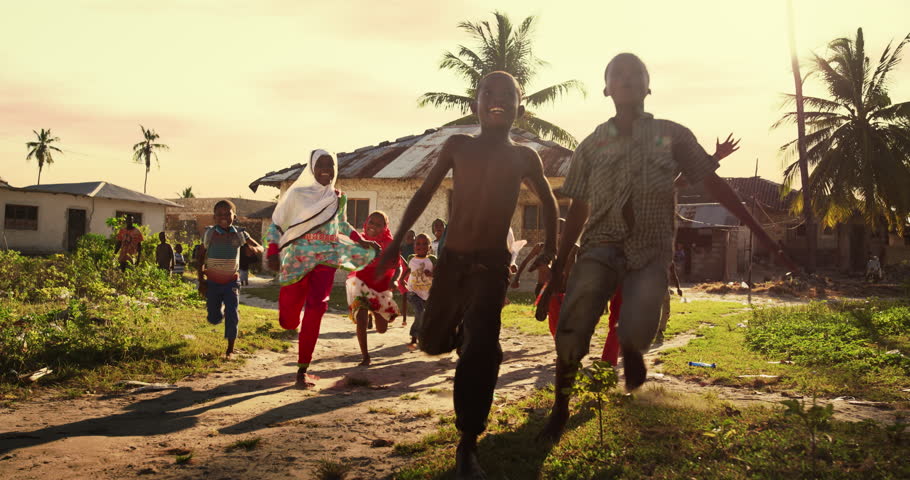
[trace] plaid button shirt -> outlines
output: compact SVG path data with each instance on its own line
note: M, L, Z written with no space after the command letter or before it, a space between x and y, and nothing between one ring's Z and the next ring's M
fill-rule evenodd
M622 243L629 269L640 269L652 261L668 263L672 260L675 227L676 198L673 181L682 172L690 183L698 183L718 167L718 162L701 147L689 129L671 121L656 119L646 113L634 122L632 136L620 136L612 119L598 126L593 133L583 140L574 153L568 175L561 190L566 196L587 202L592 210L582 240L582 246L595 242ZM631 229L623 215L623 206L628 203L631 208L633 222Z

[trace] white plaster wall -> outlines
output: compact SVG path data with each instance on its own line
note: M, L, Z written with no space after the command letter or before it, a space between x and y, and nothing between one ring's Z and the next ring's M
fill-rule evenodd
M145 203L104 199L93 199L89 197L67 194L58 194L39 192L26 192L14 190L0 189L0 212L5 212L5 204L25 205L38 207L38 230L7 230L4 222L0 224L0 248L8 248L31 254L43 254L66 251L67 217L69 209L82 209L86 211L87 224L87 232L106 235L111 231L105 224L106 219L115 215L116 211L127 211L143 213L143 223L150 226L153 233L164 229L165 206Z

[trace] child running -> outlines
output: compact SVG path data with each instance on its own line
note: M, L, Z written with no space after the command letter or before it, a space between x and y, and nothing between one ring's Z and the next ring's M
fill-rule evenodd
M394 299L393 280L401 263L400 257L389 267L380 267L378 257L364 269L350 275L346 282L346 290L351 319L355 322L358 342L362 353L362 361L358 366L370 366L371 360L367 345L367 331L374 323L378 334L386 333L389 324L399 315L398 306ZM369 215L365 224L363 236L366 240L377 243L384 252L393 240L389 227L388 217L383 211L374 211Z
M456 452L456 478L486 478L477 459L477 438L485 429L502 358L499 341L502 309L508 284L511 255L505 242L523 180L527 182L541 199L547 246L531 268L550 263L555 248L557 211L556 202L545 176L540 158L533 149L512 143L510 130L515 119L524 113L520 88L514 77L505 72L492 72L480 80L471 109L479 119L481 127L479 136L453 135L442 145L437 161L407 207L393 243L383 253L382 264L393 266L398 258L398 251L404 235L421 215L448 172L453 174L452 213L440 255L418 337L420 348L428 354L435 355L451 352L456 346L456 329L462 323L464 335L454 381L454 403L457 427L461 435Z
M429 237L425 234L421 233L414 238L414 254L407 259L406 281L407 291L406 295L407 301L413 308L414 314L414 321L411 327L409 349L414 350L417 346L419 331L422 325L422 320L426 302L429 297L429 292L432 284L434 268L437 262L437 256L429 255L430 243Z
M225 334L228 343L225 355L227 359L231 357L238 332L239 314L239 259L241 248L245 246L257 253L262 252L262 248L247 232L232 225L236 217L234 204L228 200L219 200L214 207L214 217L215 225L207 227L203 235L203 241L199 253L200 259L198 271L199 293L207 300L207 321L215 326L224 320Z
M325 150L314 150L302 174L280 200L272 216L273 223L268 229L266 235L269 268L280 271L279 282L282 286L279 292L279 322L283 329L292 330L300 326L298 359L297 386L304 389L312 386L315 378L307 373L319 334L322 317L328 309L328 300L337 268L356 269L365 267L377 254L376 246L362 240L346 219L346 196L334 188L337 166L334 156Z
M605 95L611 97L616 108L616 115L600 126L578 146L561 192L572 199L560 245L560 255L553 267L553 276L560 277L565 266L565 258L584 228L584 238L571 274L556 334L557 358L554 404L547 424L539 438L553 442L561 436L569 416L569 392L581 361L588 351L592 334L608 300L622 283L623 302L618 325L619 345L624 357L625 384L628 390L635 390L646 381L646 369L643 357L656 333L660 317L662 300L667 288L667 268L672 259L675 228L675 206L674 179L681 171L691 183L700 182L720 203L744 222L769 249L776 249L774 242L743 206L729 185L716 175L717 159L706 153L689 130L680 124L655 118L644 111L644 98L650 93L648 72L642 61L633 54L624 53L612 58L605 71ZM546 315L544 304L538 306L537 319ZM551 289L545 287L542 297L547 298Z

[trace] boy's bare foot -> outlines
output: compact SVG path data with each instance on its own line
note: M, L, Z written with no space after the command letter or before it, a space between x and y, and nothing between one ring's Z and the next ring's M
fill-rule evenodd
M488 478L481 467L477 458L477 453L476 438L470 439L462 437L456 451L456 473L455 478L458 480L483 480Z
M415 351L417 348L416 342L411 342L406 345L409 351Z
M536 438L537 442L548 443L555 443L559 441L564 431L569 415L567 409L562 409L555 406L551 412L546 425Z
M296 377L296 387L302 389L306 389L315 386L315 381L318 377L310 375L306 373L306 369L301 369L298 369Z
M371 358L368 356L364 356L362 362L359 363L358 366L367 366L371 365Z

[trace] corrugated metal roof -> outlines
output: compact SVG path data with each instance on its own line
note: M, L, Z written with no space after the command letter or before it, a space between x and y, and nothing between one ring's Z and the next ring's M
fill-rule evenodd
M399 179L424 178L436 160L443 144L450 136L458 134L477 135L480 131L480 125L467 125L465 126L448 126L437 129L430 129L421 134L402 137L393 141L386 141L374 146L362 147L350 153L338 153L339 178L378 178ZM544 168L544 172L547 177L566 177L573 151L550 141L544 140L529 132L515 128L511 131L514 142L534 149L541 157ZM298 164L275 172L271 172L249 184L254 193L260 185L279 187L283 182L296 180L305 165Z
M179 204L138 192L103 181L90 182L35 185L24 187L18 190L23 190L48 193L68 194L84 196L95 198L102 198L118 200L125 200L145 203L158 204L173 207L182 207Z
M781 192L782 185L760 177L728 177L724 179L739 196L741 200L750 203L753 198L765 208L780 211L788 211L794 197L799 194L797 190L790 191L782 199ZM680 203L706 203L715 199L703 189L703 185L699 183L695 185L689 185L679 190L678 199Z
M737 227L741 225L740 220L719 203L701 203L699 204L679 204L677 207L677 226L680 228L692 228L696 229L705 228L724 228Z

